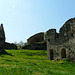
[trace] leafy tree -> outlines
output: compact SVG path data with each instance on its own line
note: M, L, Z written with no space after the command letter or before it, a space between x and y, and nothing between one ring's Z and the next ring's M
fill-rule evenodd
M25 46L29 44L26 42L25 42L24 46L25 44Z

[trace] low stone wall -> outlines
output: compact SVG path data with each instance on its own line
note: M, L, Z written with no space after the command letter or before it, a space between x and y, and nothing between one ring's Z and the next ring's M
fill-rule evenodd
M47 50L45 41L44 43L37 43L24 46L22 49L26 49L37 50Z
M5 42L4 49L9 49L7 50L12 49L17 49L17 46L12 43L9 43Z

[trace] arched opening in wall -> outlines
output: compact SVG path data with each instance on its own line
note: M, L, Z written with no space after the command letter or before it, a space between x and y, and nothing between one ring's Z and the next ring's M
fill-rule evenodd
M62 58L66 58L66 51L67 50L63 49L62 48L61 53Z
M50 60L53 60L53 50L50 50Z

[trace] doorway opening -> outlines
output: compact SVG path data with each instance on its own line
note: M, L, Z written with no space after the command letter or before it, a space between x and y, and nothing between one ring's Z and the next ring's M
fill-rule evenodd
M50 50L50 60L53 60L53 50Z
M62 48L61 53L62 58L66 58L66 51L67 50L63 49Z

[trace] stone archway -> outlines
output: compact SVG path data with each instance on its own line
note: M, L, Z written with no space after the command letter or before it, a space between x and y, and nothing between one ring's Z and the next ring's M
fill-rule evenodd
M50 60L53 60L53 50L50 50Z
M61 52L61 56L62 58L66 58L66 49L62 49Z

